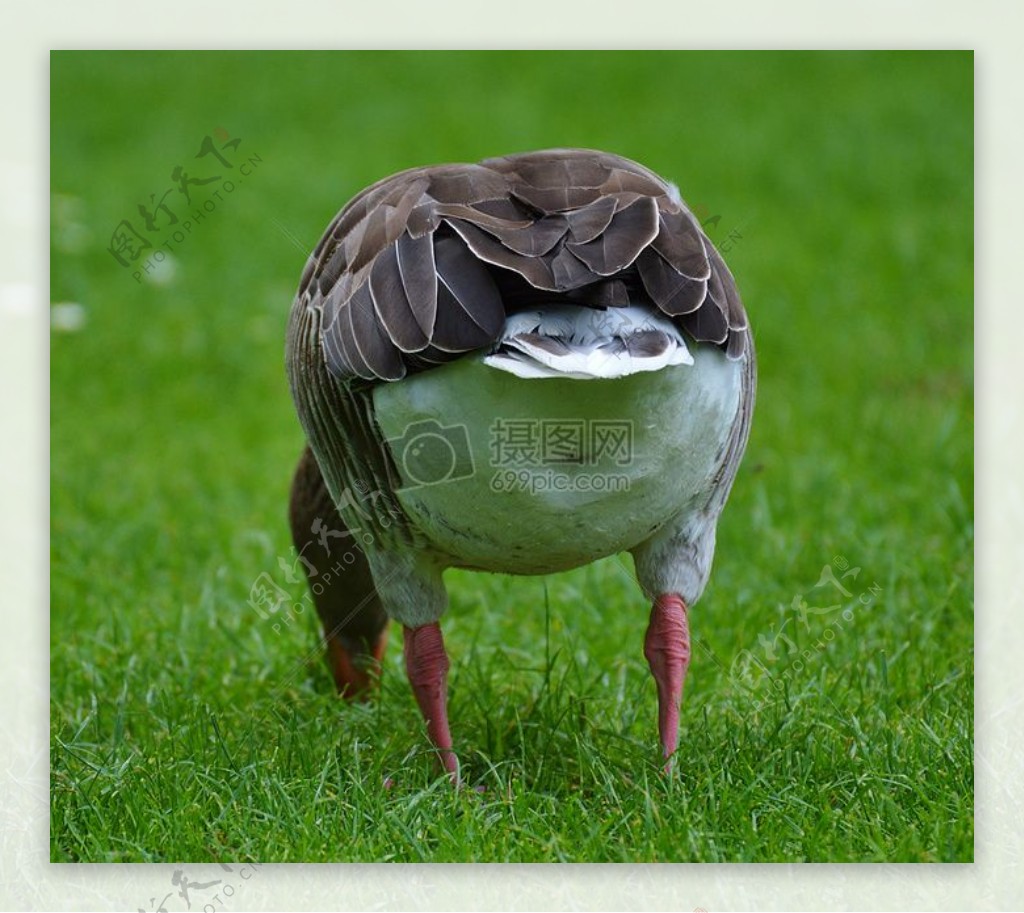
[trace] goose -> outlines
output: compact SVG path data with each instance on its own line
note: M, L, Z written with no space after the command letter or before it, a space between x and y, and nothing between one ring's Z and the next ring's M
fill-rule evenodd
M405 170L359 192L334 218L306 262L287 325L286 360L290 390L307 441L292 482L290 512L293 539L313 587L329 665L339 693L364 698L379 672L390 619L402 626L405 669L443 773L459 786L460 769L447 714L448 658L439 623L448 602L442 575L448 567L526 576L561 572L627 550L633 557L638 584L651 605L642 649L656 683L661 757L669 771L678 745L680 704L691 653L688 612L701 596L710 574L716 529L748 440L756 386L755 352L749 322L730 271L674 185L638 163L608 152L564 148Z

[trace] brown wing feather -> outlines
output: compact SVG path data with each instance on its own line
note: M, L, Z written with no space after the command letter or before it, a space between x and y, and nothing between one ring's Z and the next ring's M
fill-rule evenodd
M435 245L438 280L438 317L432 341L436 347L451 353L462 353L485 346L497 339L504 321L505 314L500 294L488 270L456 236L439 238Z
M656 200L651 197L639 197L624 208L616 212L603 232L593 240L582 244L573 241L567 242L567 248L598 276L611 276L629 267L658 234L658 214Z

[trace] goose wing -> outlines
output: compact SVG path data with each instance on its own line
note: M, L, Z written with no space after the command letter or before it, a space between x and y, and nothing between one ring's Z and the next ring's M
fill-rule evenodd
M644 167L622 157L598 151L562 149L489 159L474 165L446 165L408 170L377 183L354 198L331 223L311 256L301 281L296 304L319 312L320 340L329 372L339 380L393 381L495 343L509 311L522 303L561 301L598 306L623 306L644 296L696 341L722 346L732 359L742 358L750 346L747 319L731 274L674 187Z

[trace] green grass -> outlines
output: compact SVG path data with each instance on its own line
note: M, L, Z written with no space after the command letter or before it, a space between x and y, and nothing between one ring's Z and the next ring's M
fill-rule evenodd
M973 859L973 62L970 54L58 54L52 58L52 300L80 302L88 317L83 329L51 336L52 861L969 861ZM445 633L452 658L451 715L464 766L486 792L454 794L437 775L394 642L377 699L359 706L334 697L303 586L288 588L304 611L278 630L246 605L251 584L290 553L285 511L290 474L302 443L282 370L284 323L306 252L339 206L364 185L402 167L555 145L608 147L675 179L689 202L721 217L712 234L725 248L754 324L760 359L759 399L749 450L721 524L713 582L690 616L696 646L687 686L677 775L658 773L654 688L640 650L647 611L623 558L542 580L452 573ZM242 141L234 155L259 157L253 169L176 250L172 282L139 283L105 250L115 225L169 185L173 166L208 175L211 158L193 159L202 138L220 126ZM817 584L824 566L848 562L847 597Z

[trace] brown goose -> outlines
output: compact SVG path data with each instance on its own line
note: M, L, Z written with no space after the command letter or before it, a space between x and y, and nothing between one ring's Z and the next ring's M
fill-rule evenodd
M755 358L751 331L731 274L673 185L636 163L601 151L557 149L460 164L412 169L382 180L356 196L331 223L306 264L290 317L286 355L291 391L309 443L294 478L291 509L293 536L309 573L331 569L311 579L336 685L346 695L363 693L383 652L388 618L403 624L406 669L441 763L457 784L459 775L446 709L447 658L438 622L448 603L441 573L450 566L521 575L563 571L624 550L632 553L640 586L653 605L643 648L658 687L660 744L668 760L677 747L679 706L690 653L687 610L701 596L710 572L717 524L746 445L755 393Z

